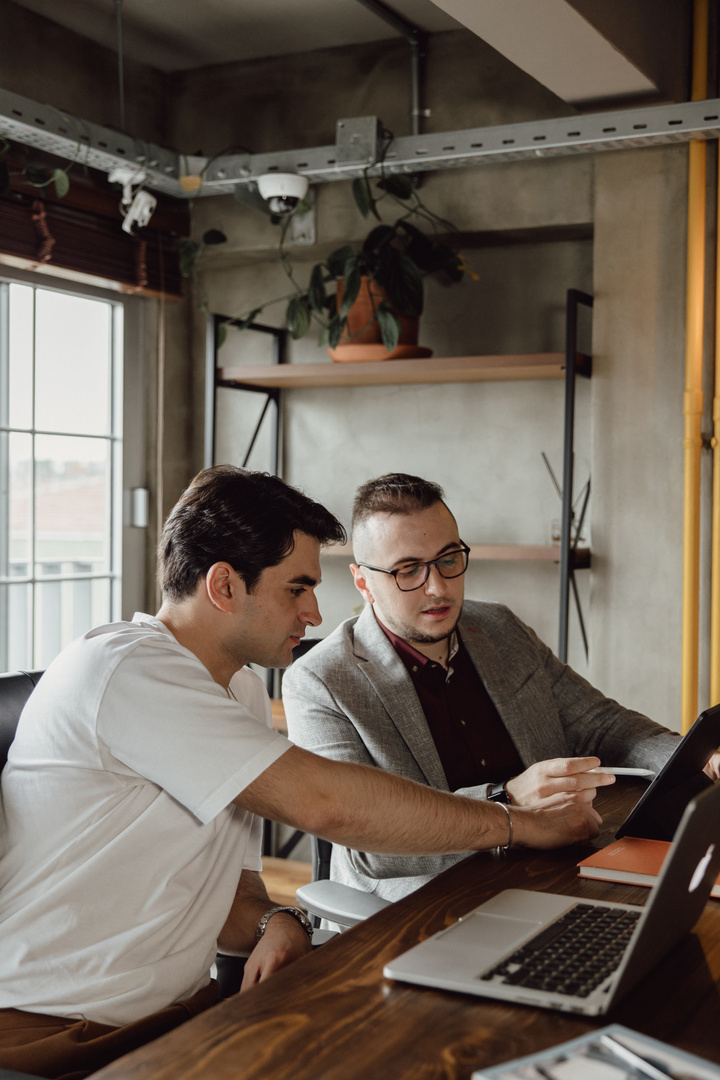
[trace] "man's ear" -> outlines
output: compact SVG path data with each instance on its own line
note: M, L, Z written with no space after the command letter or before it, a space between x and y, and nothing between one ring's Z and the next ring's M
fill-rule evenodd
M351 564L350 569L354 579L355 586L362 595L366 601L373 605L374 597L370 589L363 567L356 564Z
M206 594L212 605L219 610L228 612L233 610L235 600L242 582L230 564L223 562L219 562L212 565L206 574L205 581Z

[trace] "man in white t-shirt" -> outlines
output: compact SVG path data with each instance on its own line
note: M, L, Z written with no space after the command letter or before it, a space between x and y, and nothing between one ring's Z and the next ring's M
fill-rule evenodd
M137 613L131 622L99 627L69 646L48 668L25 709L2 778L3 816L0 867L0 1065L45 1076L79 1078L181 1022L217 1000L209 972L216 952L248 953L243 990L309 951L311 931L301 910L273 907L259 876L261 816L365 850L410 854L476 850L517 843L550 848L597 834L598 816L583 798L565 794L534 810L511 810L435 791L376 769L329 761L294 746L271 727L268 694L247 665L286 667L307 627L321 622L314 591L320 579L319 545L344 540L344 530L328 511L274 477L219 465L197 476L166 521L158 554L163 603L157 617Z

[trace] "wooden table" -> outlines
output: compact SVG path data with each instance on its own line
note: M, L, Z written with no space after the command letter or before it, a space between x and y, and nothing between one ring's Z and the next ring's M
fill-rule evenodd
M640 781L620 779L612 790L600 792L596 804L606 821L595 844L556 852L513 851L506 856L482 852L452 868L421 889L335 939L250 992L227 1000L175 1031L96 1073L97 1080L372 1080L468 1080L473 1070L545 1048L613 1020L720 1063L720 901L710 900L694 932L654 969L616 1008L609 1018L593 1021L533 1008L496 1003L470 996L388 982L381 976L384 963L505 887L521 887L643 904L649 890L577 878L576 861L607 842L644 786Z

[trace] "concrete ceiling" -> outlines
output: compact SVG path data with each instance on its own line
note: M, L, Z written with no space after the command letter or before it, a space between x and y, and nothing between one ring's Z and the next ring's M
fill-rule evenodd
M397 36L397 32L356 0L120 0L124 55L166 72L381 40ZM116 0L16 0L20 5L112 49L117 47ZM389 7L426 32L458 29L459 24L430 0L390 0Z
M167 72L375 41L398 36L398 32L363 5L362 0L14 0L21 5L109 48L117 49L118 12L121 20L124 55ZM659 87L629 56L621 27L618 34L608 33L607 14L614 0L563 0L384 0L384 4L427 33L464 28L470 30L571 105L630 102L637 97L653 98ZM614 25L626 24L645 9L657 28L656 0L633 0L630 12L623 0ZM647 19L636 35L638 40L647 40Z

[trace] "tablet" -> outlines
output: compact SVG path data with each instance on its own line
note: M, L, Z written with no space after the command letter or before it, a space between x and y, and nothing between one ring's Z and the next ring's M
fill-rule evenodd
M617 838L627 835L635 837L671 841L687 804L696 795L712 785L712 781L701 771L720 744L720 705L716 705L700 714L616 833Z

